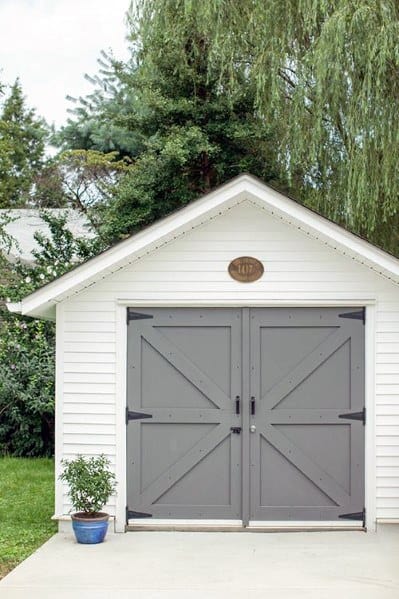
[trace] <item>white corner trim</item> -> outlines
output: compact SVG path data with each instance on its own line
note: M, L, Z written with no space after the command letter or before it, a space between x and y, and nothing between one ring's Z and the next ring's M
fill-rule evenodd
M376 384L375 380L376 362L376 336L375 331L376 309L376 305L366 305L366 312L365 335L365 398L366 414L365 437L365 497L366 519L366 529L371 532L376 532L376 507L377 485L376 452L376 442L377 444L375 411L376 403Z
M63 486L59 479L62 469L61 464L61 460L63 456L63 404L64 382L64 342L65 320L65 312L63 304L57 305L56 322L56 343L55 386L55 490L55 513L62 513L63 509Z
M126 307L122 305L116 305L116 383L115 400L116 422L116 439L115 472L118 483L116 493L116 510L115 528L117 532L124 532L126 523L127 487L126 488L127 478L126 437L127 431L125 417L125 411L127 402L126 391L127 361L127 338Z

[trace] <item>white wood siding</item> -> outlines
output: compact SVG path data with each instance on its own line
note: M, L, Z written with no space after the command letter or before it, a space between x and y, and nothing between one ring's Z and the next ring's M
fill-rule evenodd
M270 302L278 300L285 303L300 301L309 303L346 301L357 297L359 302L376 299L376 420L377 518L399 518L399 287L347 255L343 255L323 242L284 222L249 202L243 202L109 276L73 298L63 302L63 371L58 388L58 400L62 406L63 418L61 446L58 454L69 458L79 452L88 455L104 452L116 464L116 403L125 404L125 397L116 397L116 309L118 301L180 303L192 301L209 305L213 302ZM253 255L264 263L265 273L261 280L251 284L243 284L233 281L227 273L228 262L239 255ZM58 514L67 513L70 508L65 493L56 508ZM113 498L108 510L113 513L116 504Z

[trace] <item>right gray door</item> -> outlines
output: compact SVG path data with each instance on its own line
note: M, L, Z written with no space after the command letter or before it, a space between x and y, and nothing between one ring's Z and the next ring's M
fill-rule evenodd
M265 309L251 309L249 316L250 327L250 395L252 399L250 422L253 432L249 434L250 452L250 520L332 521L346 516L353 520L361 520L364 503L364 426L361 417L364 406L364 325L360 308L303 308L293 309L269 308Z

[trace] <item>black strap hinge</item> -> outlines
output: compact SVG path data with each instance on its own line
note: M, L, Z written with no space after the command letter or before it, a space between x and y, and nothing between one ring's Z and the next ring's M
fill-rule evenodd
M342 313L338 315L341 318L351 319L355 319L360 320L365 324L366 316L366 310L364 306L361 310L352 312Z
M363 527L367 526L366 525L366 510L364 507L361 512L357 512L344 514L339 515L339 518L342 519L352 520L361 521L363 522Z
M152 514L147 513L143 512L139 512L130 510L129 509L126 505L126 523L128 523L129 519L149 518L151 518Z
M138 312L133 311L129 308L127 308L127 325L132 320L153 319L153 315L140 313Z
M362 411L349 413L340 414L338 417L342 419L345 419L362 421L364 426L366 423L366 408L364 407Z
M126 405L126 413L125 417L126 423L127 425L130 420L138 420L151 418L154 417L150 414L133 411L130 411Z

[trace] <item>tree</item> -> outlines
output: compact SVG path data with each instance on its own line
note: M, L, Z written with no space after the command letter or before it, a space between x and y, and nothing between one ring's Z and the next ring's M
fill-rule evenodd
M12 86L9 94L4 101L0 117L0 208L15 208L26 206L30 201L30 196L36 175L43 165L47 132L45 122L40 118L36 117L35 110L27 108L20 83L18 79Z
M61 153L56 161L62 183L65 198L70 206L83 212L93 215L91 208L97 208L109 199L112 194L113 187L117 182L118 175L127 171L129 167L129 159L117 160L117 151L105 153L94 150L70 150Z
M47 161L35 178L34 199L35 206L42 208L53 207L68 207L85 213L94 228L101 232L101 211L104 205L110 202L120 179L129 171L130 161L126 158L117 160L117 152L104 153L96 150L87 150L81 149L63 151L53 158Z
M102 51L99 60L99 73L94 76L85 75L86 79L93 85L93 91L85 97L76 98L67 96L73 106L68 111L71 115L66 124L61 130L53 135L53 142L65 150L92 150L107 154L117 152L119 157L135 157L142 148L141 134L129 125L132 114L139 110L139 103L135 86L131 85L130 76L132 71L136 71L137 65L133 54L127 65L115 59L112 54L108 54Z
M186 28L184 38L175 42L172 35L166 42L162 31L143 27L136 33L132 23L131 42L131 59L125 64L103 57L101 74L93 79L97 91L80 102L73 112L75 119L71 119L58 137L65 147L76 147L83 142L86 148L107 149L114 148L120 157L128 157L132 162L117 182L109 202L100 207L102 236L109 242L128 234L181 206L242 171L250 171L268 181L280 181L273 156L275 143L272 129L257 113L254 107L254 88L247 80L245 69L241 69L240 87L228 98L224 91L226 84L219 75L208 68L208 45L205 33L191 22Z
M206 32L207 50L205 57L208 72L216 73L225 93L232 98L242 87L243 71L255 88L257 109L264 119L275 126L276 153L280 166L287 174L291 188L306 204L388 250L399 254L399 172L397 168L397 151L399 140L399 57L398 48L399 26L399 4L394 0L338 0L332 3L321 0L240 0L203 0L197 3L190 0L136 0L130 10L130 21L138 39L157 38L163 55L168 47L181 48L174 64L184 63L188 28Z

